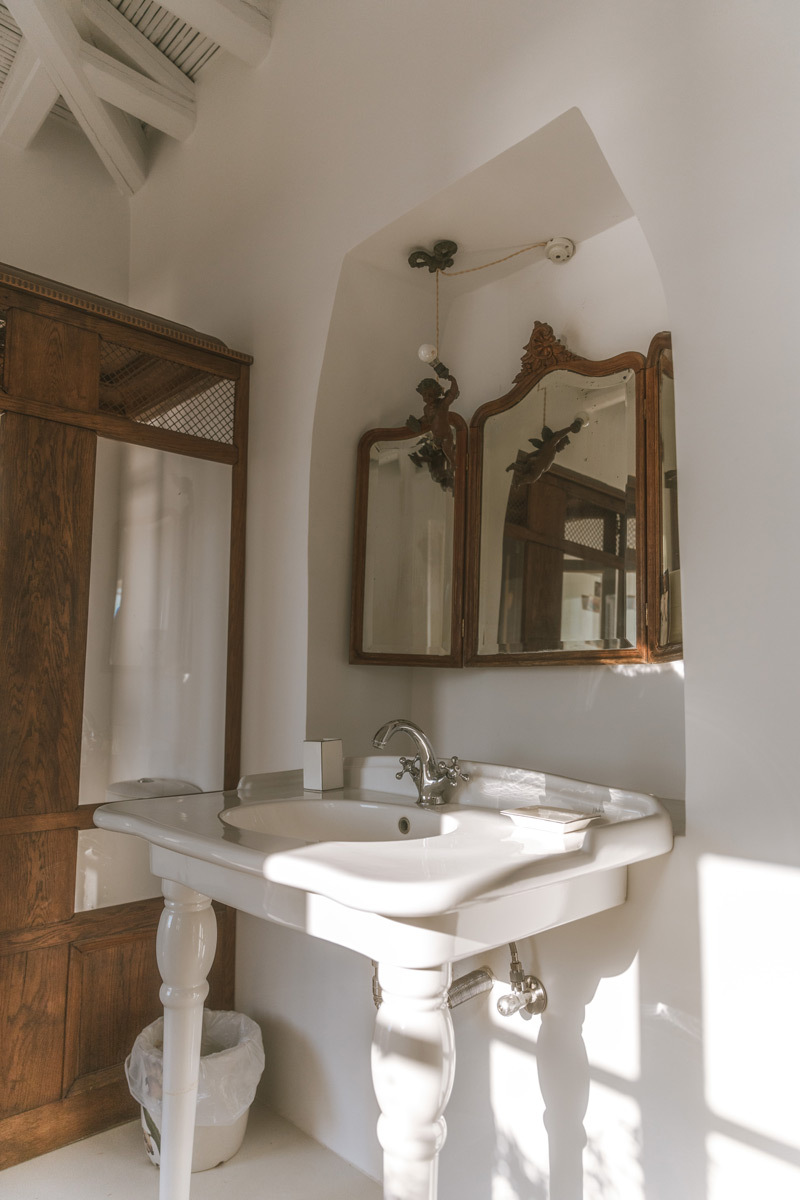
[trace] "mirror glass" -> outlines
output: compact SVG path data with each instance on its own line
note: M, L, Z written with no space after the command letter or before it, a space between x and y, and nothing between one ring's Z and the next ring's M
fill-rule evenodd
M636 372L630 368L595 377L562 368L546 374L514 406L487 416L483 428L478 596L477 654L489 656L578 651L609 651L637 647L636 478L637 451Z
M452 646L453 572L455 518L454 491L438 478L430 463L418 460L419 434L386 430L368 445L367 467L366 534L364 557L362 634L362 653L449 656Z
M658 409L660 502L660 548L661 556L659 590L659 647L676 646L682 642L682 621L678 519L678 494L676 448L674 375L671 346L664 346L659 353L656 365L656 401Z
M152 780L149 794L159 794L158 780L171 780L166 795L178 790L173 781L181 781L189 792L222 788L227 646L231 494L230 466L98 437L93 528L80 787L80 804L104 802L107 788L120 781Z

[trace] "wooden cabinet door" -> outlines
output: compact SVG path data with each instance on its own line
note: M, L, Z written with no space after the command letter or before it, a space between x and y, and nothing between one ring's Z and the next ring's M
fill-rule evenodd
M154 942L161 903L148 901L74 914L77 830L91 825L91 810L78 802L96 443L97 432L62 419L66 413L97 407L98 334L29 312L10 313L4 380L6 394L53 406L47 417L11 410L0 414L0 727L0 1168L134 1116L136 1109L127 1092L122 1063L137 1032L160 1012ZM221 909L221 952L211 978L211 1002L220 1007L231 1007L233 912Z

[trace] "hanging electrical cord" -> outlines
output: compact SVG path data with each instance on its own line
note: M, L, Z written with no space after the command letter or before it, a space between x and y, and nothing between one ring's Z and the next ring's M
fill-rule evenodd
M567 262L574 255L575 245L570 238L558 237L532 243L489 262L456 271L450 270L458 247L456 243L448 240L438 241L431 252L416 250L410 255L408 261L410 266L416 268L427 267L430 273L435 273L435 347L427 344L420 347L419 358L433 366L435 371L441 365L438 358L440 329L439 316L439 276L455 277L483 270L500 264L537 248L546 248L549 260L555 263Z

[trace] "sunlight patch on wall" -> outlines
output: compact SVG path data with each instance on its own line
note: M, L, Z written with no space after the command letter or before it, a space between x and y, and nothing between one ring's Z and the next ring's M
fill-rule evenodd
M800 960L794 946L786 945L786 914L800 912L800 870L774 864L706 855L699 862L706 1096L709 1108L719 1116L787 1145L800 1148L800 1124L797 1119L797 1082L800 1077L800 1044L797 1038L797 997L800 992ZM761 1194L770 1194L761 1184Z
M772 1156L720 1134L712 1134L707 1138L708 1178L707 1200L752 1200L753 1196L767 1197L771 1200L795 1200L800 1194L800 1168L778 1160Z

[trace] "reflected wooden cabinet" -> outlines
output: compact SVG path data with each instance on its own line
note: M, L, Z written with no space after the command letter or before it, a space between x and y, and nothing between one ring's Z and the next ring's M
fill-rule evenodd
M415 452L416 438L409 428L367 431L359 445L350 661L455 666L638 662L680 657L681 647L674 406L670 335L656 334L647 357L631 350L604 361L581 359L557 339L550 326L537 321L510 391L476 410L466 433L449 417L459 432L454 486L448 496Z
M227 474L226 557L216 568L225 577L221 685L225 700L213 740L218 786L235 786L239 775L248 359L210 338L9 267L0 266L0 634L4 650L0 663L4 715L0 733L0 1168L124 1120L137 1111L128 1094L121 1064L141 1026L159 1013L155 934L162 902L150 900L75 911L76 849L109 780L98 775L98 793L81 797L81 775L85 775L87 639L96 638L91 623L90 582L97 557L96 530L105 514L97 480L98 448L107 445L206 464ZM222 909L220 953L212 975L212 1005L232 1005L233 912ZM109 568L116 581L105 607L118 620L121 601L116 561ZM112 474L109 496L120 491L122 473ZM180 478L195 480L198 473L185 470ZM152 659L158 639L145 648Z

